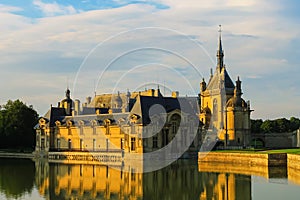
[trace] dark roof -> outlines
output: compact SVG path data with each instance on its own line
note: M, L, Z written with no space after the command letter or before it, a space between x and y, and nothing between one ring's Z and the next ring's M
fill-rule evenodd
M224 82L225 89L227 93L233 93L235 87L233 82L230 77L226 69L227 68L222 68L222 70L220 73L217 69L215 72L213 76L210 80L207 86L207 90L210 90L219 89L219 80L223 80Z
M81 115L91 115L96 114L96 110L99 110L100 112L100 114L107 114L109 109L107 108L102 108L88 107L84 107L83 106Z
M107 119L111 120L112 125L113 124L117 123L120 119L124 119L127 123L128 119L128 113L114 113L112 114L107 114L95 115L97 114L91 115L87 115L69 116L63 117L61 120L61 121L64 125L68 120L70 120L74 121L75 125L77 125L79 121L84 121L85 125L91 125L92 120L96 120L98 124L103 125L105 120Z
M225 79L224 77L225 83L225 88L229 88L234 89L235 88L234 84L229 75L226 69L224 69L224 73Z
M197 112L197 102L198 102L196 97L191 98L191 97L186 98L184 97L177 98L167 97L163 97L143 96L138 96L136 101L133 107L129 113L134 114L140 116L140 123L145 124L143 125L151 123L150 119L149 112L152 108L156 115L157 114L162 114L166 112L168 113L173 111L177 109L182 111L183 112L192 114L196 114ZM165 109L165 110L166 111L159 109L159 107L151 107L157 104L161 106Z
M60 120L65 116L66 116L66 113L64 108L51 107L50 110L50 125L51 127L55 125L55 121Z

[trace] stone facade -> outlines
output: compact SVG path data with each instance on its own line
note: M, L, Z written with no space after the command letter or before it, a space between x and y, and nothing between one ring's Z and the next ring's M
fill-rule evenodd
M197 108L197 98L163 97L159 90L155 90L151 89L146 91L115 95L111 94L99 95L89 102L84 103L82 107L78 106L78 100L73 101L70 97L70 91L67 90L65 99L60 102L58 107L51 107L49 111L44 117L40 118L39 123L36 127L36 153L42 155L51 152L118 152L143 154L144 153L153 152L167 146L172 149L172 153L178 153L183 147L190 152L197 152L200 147L200 132L198 132L200 123L196 112ZM174 139L180 131L182 137L173 142ZM157 105L164 110L155 111ZM188 110L186 114L181 106ZM150 113L153 107L154 113Z
M211 74L208 84L203 80L200 84L200 93L198 97L180 97L178 92L174 91L170 97L163 96L158 88L141 91L112 94L95 95L93 99L89 96L82 105L79 100L72 101L69 88L66 92L66 98L59 102L57 107L51 107L48 113L40 119L36 129L36 152L40 154L59 151L102 152L120 152L141 154L156 151L165 147L169 153L182 154L182 149L186 152L197 152L205 139L204 135L217 134L213 140L218 141L217 145L221 143L226 146L233 146L244 147L250 144L250 103L243 100L242 95L241 82L238 77L235 86L228 74L223 61L224 54L220 34L217 56L217 67L214 74Z
M200 101L200 119L208 132L216 135L215 138L219 144L226 146L243 146L241 147L249 146L250 142L251 125L250 116L251 111L250 106L250 101L246 102L242 97L241 81L238 76L235 86L232 81L225 67L223 58L224 54L222 46L221 35L220 33L219 40L219 45L217 53L217 66L213 75L212 70L208 83L203 79L200 85L201 91L199 95Z

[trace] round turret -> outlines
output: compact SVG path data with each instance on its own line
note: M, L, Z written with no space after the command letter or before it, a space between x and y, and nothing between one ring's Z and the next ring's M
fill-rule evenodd
M231 98L230 98L227 103L227 107L237 108L238 107L247 108L247 104L244 99L243 99L239 97L235 96Z

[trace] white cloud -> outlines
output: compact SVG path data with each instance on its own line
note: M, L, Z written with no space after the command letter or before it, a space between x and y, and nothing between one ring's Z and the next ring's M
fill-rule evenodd
M1 4L0 5L0 13L7 12L14 12L24 10L22 8L14 6L9 6Z
M45 3L41 1L43 0L34 0L33 3L36 6L47 16L65 15L73 14L77 13L76 9L72 6L71 5L67 6L65 6L61 5L56 2L52 3Z
M33 2L48 16L56 16L42 18L33 22L29 19L11 13L15 8L7 8L0 12L0 28L1 32L0 39L1 58L0 69L7 71L6 76L10 84L1 90L2 98L14 98L19 95L38 107L41 112L46 110L48 105L57 101L56 97L60 98L64 95L52 88L65 88L65 78L71 73L73 77L84 58L97 44L118 33L142 27L159 27L177 30L187 35L192 35L192 38L202 44L202 47L185 44L174 34L168 34L144 32L144 35L124 34L102 45L98 50L92 60L98 71L91 75L96 77L108 62L123 51L136 47L143 44L168 47L186 56L199 68L207 80L210 68L214 68L209 56L214 60L217 46L218 25L223 24L223 40L225 52L225 62L228 66L228 70L234 81L237 75L241 75L242 80L246 79L243 85L245 95L253 102L256 117L266 115L264 109L272 110L265 99L276 99L276 92L285 90L284 86L289 82L288 78L281 84L275 86L271 84L269 89L261 94L256 89L262 86L254 83L261 80L272 82L277 79L279 74L291 69L289 61L292 55L284 55L285 51L289 50L288 42L300 36L299 28L279 15L277 11L282 8L274 1L271 7L259 0L241 1L233 0L220 2L219 0L206 1L192 0L187 1L177 0L160 0L165 5L169 5L170 9L161 10L149 5L130 5L118 8L83 12L77 12L73 7L60 5L55 2L51 4L37 0ZM123 71L140 62L150 62L152 57L140 55L140 60L123 59L115 69L118 73L108 73L107 84L112 84L111 80L116 80ZM171 57L161 57L157 55L153 60L174 66L180 64L182 74L186 74L196 91L199 86L198 76L184 71L184 65ZM136 81L151 80L141 75L134 75ZM84 86L89 87L89 91L93 90L93 79ZM281 112L289 116L292 109L288 109L288 113L282 110L272 114ZM160 80L173 78L163 74ZM23 92L11 92L17 91L21 84ZM1 85L5 85L5 80L0 80ZM185 95L184 87L179 92ZM26 69L28 73L22 74ZM104 84L98 87L106 87ZM209 55L204 54L206 50ZM19 77L17 80L12 77ZM15 76L14 73L20 73ZM279 104L283 103L278 100Z

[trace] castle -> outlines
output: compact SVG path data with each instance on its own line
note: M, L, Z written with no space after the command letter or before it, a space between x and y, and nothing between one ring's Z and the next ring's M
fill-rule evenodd
M72 101L69 88L66 92L66 98L59 102L57 107L51 107L45 116L41 117L36 127L36 153L46 155L54 159L62 159L61 152L76 152L73 154L78 156L80 152L98 152L103 154L120 152L125 153L143 154L151 152L156 152L160 149L167 148L166 153L174 152L178 154L198 152L207 134L216 133L216 144L224 146L245 147L250 145L250 103L243 100L241 82L239 77L234 85L225 67L221 36L220 31L217 55L217 67L206 84L204 78L200 84L200 93L198 97L181 97L175 90L170 97L163 96L159 88L133 92L95 95L93 99L89 96L85 103L81 104L79 100ZM120 153L117 161L123 158ZM77 159L72 156L67 159Z

